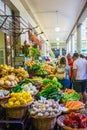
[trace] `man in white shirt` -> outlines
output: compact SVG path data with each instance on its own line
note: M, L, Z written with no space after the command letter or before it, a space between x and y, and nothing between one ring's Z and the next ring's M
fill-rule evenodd
M81 102L82 100L85 104L87 100L86 87L87 72L87 62L86 62L81 58L80 58L78 53L74 53L73 58L74 61L73 66L73 88L80 94L81 100Z

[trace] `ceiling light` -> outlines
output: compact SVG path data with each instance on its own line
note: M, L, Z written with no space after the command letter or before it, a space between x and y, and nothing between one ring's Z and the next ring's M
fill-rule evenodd
M55 29L56 32L59 32L60 30L59 26L58 28L57 26Z
M56 44L59 45L59 42Z
M61 39L57 38L56 37L56 41L59 41Z

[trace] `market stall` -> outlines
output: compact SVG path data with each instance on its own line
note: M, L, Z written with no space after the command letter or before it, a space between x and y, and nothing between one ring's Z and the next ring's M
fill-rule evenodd
M71 89L67 89L63 90L62 87L63 87L61 83L58 80L55 74L54 75L55 67L44 62L43 63L35 60L36 61L32 61L26 62L27 67L27 71L26 71L22 68L20 68L16 69L10 66L5 65L1 65L0 68L0 104L2 109L6 111L3 112L5 113L3 117L1 117L0 123L1 127L4 123L4 125L8 123L9 125L9 130L10 128L12 123L18 125L16 124L20 124L21 129L25 130L25 128L26 124L29 129L30 129L30 127L35 129L42 130L47 129L45 130L62 128L66 130L75 128L79 130L80 129L82 130L87 128L87 120L86 113L82 114L80 114L83 109L85 109L85 104L80 101L79 102L80 96L75 90ZM70 124L68 122L71 120ZM80 120L80 125L79 123Z

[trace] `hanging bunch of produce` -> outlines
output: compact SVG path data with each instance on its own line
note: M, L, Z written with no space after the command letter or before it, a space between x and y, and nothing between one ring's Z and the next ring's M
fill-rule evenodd
M31 43L35 43L34 44L39 46L40 50L42 46L42 45L40 40L36 37L36 35L31 33L30 31L29 34L29 40L33 42Z
M32 45L27 43L27 41L24 41L24 43L22 47L22 53L25 54L25 57L28 57L30 49L31 49Z
M29 55L28 56L33 59L35 60L38 59L38 58L41 54L40 50L37 45L32 45L32 47L29 52Z

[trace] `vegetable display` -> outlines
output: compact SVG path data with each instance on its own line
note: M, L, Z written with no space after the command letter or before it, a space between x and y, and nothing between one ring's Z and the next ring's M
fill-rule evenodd
M65 125L74 129L77 128L77 129L82 128L86 128L87 130L87 118L85 114L75 113L71 113L66 117L65 117L63 122L64 124Z
M35 101L32 105L30 110L29 108L30 115L33 116L40 116L38 117L45 116L53 116L57 115L60 111L59 106L60 106L57 101L56 103L54 100L47 100L43 101L41 100L37 100L39 101Z
M45 69L45 68L42 67L38 70L37 75L42 76L43 75L47 75L47 73Z
M6 105L6 106L11 107L19 106L24 105L32 101L33 99L30 93L28 92L21 92L17 93L11 93L11 97L9 99L7 104Z
M60 94L59 96L58 89L56 87L52 86L49 86L45 88L45 89L38 93L38 95L37 95L40 100L40 97L45 97L47 99L52 99L56 100L60 99Z
M55 70L55 67L51 66L52 65L45 64L44 66L47 72L49 72L53 74Z
M66 103L65 106L67 108L69 109L67 110L80 110L78 109L84 108L85 105L80 101L70 101Z
M64 87L61 85L62 84L58 82L56 77L55 76L52 80L47 78L46 77L43 81L43 85L45 86L51 84L56 86L60 88Z
M1 78L0 79L0 85L2 88L15 87L17 84L18 78L16 76L12 75L7 75L9 76L5 76Z
M0 77L3 77L12 73L13 73L14 69L14 67L8 66L5 64L1 65L0 66Z
M16 85L16 87L11 89L12 92L21 92L22 90L22 89L20 85Z
M35 95L38 91L35 86L31 83L27 83L29 84L24 84L21 86L22 90L22 92L28 92L32 95Z
M75 92L75 90L73 89L65 89L64 93L67 94L69 94Z
M2 97L7 96L10 92L11 91L5 90L0 90L0 97Z
M40 65L36 63L34 64L33 65L28 67L28 70L31 71L36 71L40 69Z
M62 102L75 101L80 99L80 96L77 92L73 92L68 94L64 93L61 95L61 100Z
M20 67L17 69L12 69L11 73L7 75L7 74L0 78L0 87L4 88L8 88L6 89L14 87L19 83L23 81L27 76L28 78L28 74L27 71L23 70L25 69Z

